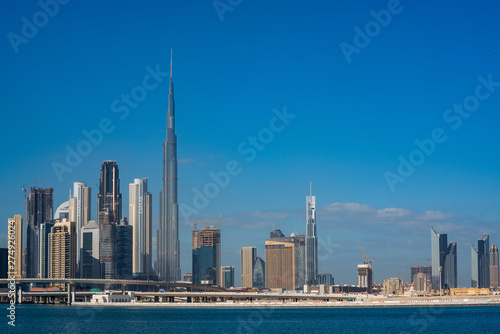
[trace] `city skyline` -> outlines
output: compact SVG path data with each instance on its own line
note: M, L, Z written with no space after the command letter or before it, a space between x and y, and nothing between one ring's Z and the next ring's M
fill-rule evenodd
M150 193L158 194L162 187L162 166L158 144L166 139L164 130L170 47L176 50L176 102L180 105L176 131L179 137L179 204L189 205L194 212L186 219L179 215L179 230L182 273L189 272L191 220L214 220L222 212L225 217L218 222L223 229L223 264L234 265L238 282L240 247L256 246L263 258L264 240L275 224L288 236L295 231L305 234L303 200L310 179L315 185L319 235L318 256L320 273L325 266L338 283L356 283L356 267L363 259L356 245L362 242L369 257L374 259L374 282L404 272L418 259L430 258L429 227L450 235L457 243L459 287L470 284L470 247L483 233L490 233L492 243L498 243L500 190L498 146L500 139L495 126L500 106L496 83L500 78L496 71L498 60L496 5L483 4L477 8L463 3L453 5L455 15L473 20L465 27L447 17L447 6L404 2L404 10L347 64L338 44L353 43L354 26L362 27L372 19L370 12L386 8L387 2L363 4L291 4L286 8L264 2L240 5L221 22L208 3L206 10L194 11L186 4L175 4L178 18L169 11L142 8L149 20L139 18L129 3L118 9L104 5L108 12L114 9L121 31L108 29L109 17L101 13L69 5L15 54L7 41L0 46L6 54L4 87L1 94L6 118L4 135L15 142L3 145L1 153L12 162L2 164L3 179L0 211L5 219L24 213L22 186L39 179L33 186L54 189L54 209L66 201L73 182L83 181L97 193L98 171L101 161L112 158L120 165L121 179L125 186L139 176L150 176ZM436 127L446 130L447 142L436 144L432 153L391 191L383 174L397 171L401 156L408 160L411 153L429 138ZM447 111L474 94L477 85L490 81L495 82L478 90L492 95L454 129L442 119ZM221 173L232 159L240 163L241 173L231 176L228 185L218 187L218 195L194 207L195 190L202 191L219 174L219 185L226 183ZM59 177L52 163L66 164L67 146L76 151L81 140L88 140L84 130L93 141L92 151ZM40 8L12 4L10 15L1 14L7 31L20 31L23 16L29 16ZM284 107L291 118L278 120L272 140L254 151L248 139L269 128L272 118L284 114ZM297 15L324 13L302 30L284 30ZM146 87L147 98L126 103L121 100L122 94L137 97L143 91L135 87ZM263 23L255 31L246 29L244 24L257 16ZM157 230L159 205L155 195L153 200L153 230ZM91 219L98 221L94 194ZM205 26L205 30L189 29L194 22ZM92 18L97 27L90 27L82 17ZM67 128L71 118L71 130L60 137L60 131ZM123 193L122 203L128 203L128 194ZM100 138L95 129L105 129ZM208 53L198 51L210 45ZM103 30L113 37L101 36ZM423 25L421 17L430 17Z

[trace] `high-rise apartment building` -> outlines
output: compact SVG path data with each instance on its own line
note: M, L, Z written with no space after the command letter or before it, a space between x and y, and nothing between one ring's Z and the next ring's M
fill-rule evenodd
M132 279L133 251L132 243L133 237L133 227L129 225L127 220L125 217L120 220L120 223L116 225L116 250L117 272L117 278L122 279Z
M102 270L99 258L99 227L95 221L91 220L84 225L80 232L81 245L80 254L80 278L84 278L97 279L101 278L101 272Z
M315 200L315 196L312 196L312 185L310 191L310 196L306 196L306 228L305 251L306 266L305 269L305 284L317 284L318 268L318 244L316 222Z
M43 188L31 187L29 197L27 203L28 216L27 219L26 244L25 273L28 278L36 278L39 274L39 266L40 262L39 255L40 225L46 222L50 222L53 218L53 188Z
M117 248L116 225L113 221L113 214L107 211L101 211L98 216L99 236L99 258L102 265L103 271L101 274L102 278L109 279L117 279Z
M482 239L478 240L478 287L481 288L490 288L490 278L489 273L490 275L489 243L489 235L484 233Z
M14 261L14 269L9 266L8 273L9 277L21 278L23 269L23 252L22 248L23 224L21 215L17 214L12 218L8 218L7 235L14 235L14 239L12 239L14 243L14 250L13 254L9 252L10 256ZM10 245L12 243L7 243Z
M372 291L373 275L372 268L370 263L365 263L363 264L358 264L357 266L357 270L358 286L360 286L367 289L367 293L371 293Z
M80 267L80 250L82 246L80 236L80 232L83 226L90 220L91 214L91 188L86 186L86 182L74 182L73 187L73 193L69 200L69 220L75 222L76 226L77 236L76 242L77 256L77 274Z
M119 170L116 161L104 161L102 164L100 174L99 188L97 208L98 212L108 211L111 216L111 221L116 223L120 221L122 212L122 196L120 192L120 187Z
M287 290L293 290L304 285L305 279L305 236L293 234L289 237L272 237L282 235L281 231L272 231L270 239L266 240L265 245L265 272L266 282L265 284L267 288L283 288Z
M242 287L246 287L248 288L253 287L253 276L254 266L257 256L257 251L256 247L241 247L241 259L242 283Z
M76 278L76 230L75 223L64 219L61 221L57 221L51 229L49 240L50 246L50 257L49 266L50 278Z
M130 224L133 228L133 233L132 268L133 275L138 275L147 279L151 276L152 272L152 196L148 191L148 180L145 178L140 178L129 184L129 216Z
M222 266L220 269L221 271L220 275L221 279L221 287L226 288L230 288L235 286L234 281L234 266Z
M499 260L498 249L495 243L491 246L490 253L490 288L495 291L499 289Z
M209 226L203 228L200 230L195 230L192 232L193 258L192 262L193 284L211 284L220 286L221 284L220 268L221 258L221 243L220 227Z
M178 281L181 279L180 260L180 250L178 224L177 181L177 138L175 132L175 113L174 90L172 79L172 60L171 58L169 97L167 117L167 129L166 140L163 144L163 189L160 193L160 219L157 237L157 274L160 280L169 281ZM219 273L218 266L216 272Z

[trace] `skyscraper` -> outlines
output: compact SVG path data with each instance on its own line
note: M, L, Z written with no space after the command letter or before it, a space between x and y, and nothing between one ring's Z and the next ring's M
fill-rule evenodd
M55 221L46 222L40 225L40 238L39 245L40 247L39 252L40 256L39 259L40 263L39 266L40 274L40 278L49 278L50 273L49 269L50 253L51 250L50 245L50 238L51 228L55 225Z
M458 281L457 280L457 252L456 241L449 244L447 251L444 268L444 276L445 280L444 283L446 289L457 288Z
M498 249L495 243L491 246L490 255L490 288L495 291L498 290L499 286L499 262Z
M64 219L61 221L57 221L51 229L50 238L50 259L49 263L50 271L50 278L75 278L76 274L76 232L75 223Z
M116 224L112 220L112 214L106 211L99 212L98 220L99 232L99 259L102 264L103 272L101 273L101 277L107 279L117 279L117 261Z
M116 223L120 221L122 212L122 206L120 188L119 170L116 161L108 161L103 162L101 167L99 187L97 210L100 212L108 210L111 215L111 221Z
M373 274L372 268L370 263L366 263L362 264L357 264L357 269L358 285L367 289L367 292L370 293L372 292Z
M101 278L101 274L102 270L100 261L99 260L99 227L95 221L88 221L83 227L80 233L81 242L80 257L80 278L86 278L97 279Z
M265 245L265 284L267 288L284 288L287 290L293 290L304 285L305 279L305 236L292 234L290 237L272 237L283 234L272 231L270 239L266 240Z
M318 284L333 285L334 285L334 278L331 274L327 273L323 274L318 275Z
M318 244L316 226L315 196L312 196L312 185L310 188L310 196L306 196L306 210L307 218L306 229L305 252L306 263L305 280L305 284L316 284L318 275Z
M490 267L489 252L489 235L484 233L482 239L478 240L478 287L481 288L490 288L490 278L489 276L490 272L489 265Z
M254 266L257 256L257 251L256 247L241 247L241 259L242 281L242 287L249 287L247 288L253 287L253 276Z
M471 287L478 287L478 274L479 270L478 263L478 253L474 247L474 245L471 245Z
M265 272L265 262L259 257L257 257L254 264L253 275L252 279L253 277L252 287L260 288L264 288L265 286L265 277L266 279Z
M174 90L172 79L172 57L171 59L169 96L167 118L167 129L166 140L163 144L163 189L160 193L160 219L157 240L157 258L158 276L160 280L169 281L177 281L181 279L180 260L180 251L178 227L177 179L177 140L175 132L175 113Z
M152 196L147 189L148 183L146 178L134 179L134 183L129 184L129 216L130 224L133 228L133 239L132 262L133 260L132 270L133 274L138 274L147 278L151 277L152 264Z
M223 266L220 268L221 274L220 272L221 282L221 287L226 288L234 287L234 266Z
M221 285L220 266L221 261L220 240L220 228L211 226L207 226L200 230L194 230L192 235L193 243L193 258L192 262L193 284L212 284L220 286Z
M91 212L91 188L86 186L86 182L74 182L73 194L69 201L69 211L70 221L74 221L76 225L77 236L76 239L77 272L78 274L80 263L80 250L82 246L81 241L81 236L80 232L83 226L90 220Z
M122 279L131 279L132 275L133 255L132 257L133 249L132 245L133 235L133 227L129 225L127 220L125 217L120 220L120 223L116 225L116 251L117 273L117 278Z
M447 251L447 234L438 234L431 226L431 246L432 280L432 289L437 291L444 287L445 278L444 275L444 269Z
M31 187L27 204L28 208L26 243L26 260L25 265L26 277L35 278L39 275L39 234L41 224L51 221L53 218L53 188L43 188Z
M22 237L23 233L22 226L23 224L21 215L17 214L12 218L8 218L8 227L7 234L8 236L14 234L14 254L8 253L13 257L15 262L13 270L9 265L8 275L9 277L22 278L22 252L23 254L22 245Z

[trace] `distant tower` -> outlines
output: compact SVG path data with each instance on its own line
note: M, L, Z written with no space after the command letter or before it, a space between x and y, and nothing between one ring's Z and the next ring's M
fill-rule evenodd
M73 194L69 201L69 214L70 220L76 223L77 238L76 240L77 272L79 271L80 261L80 250L82 247L81 237L80 232L84 225L90 220L91 211L91 188L86 186L86 182L74 182Z
M253 287L253 275L254 267L257 256L257 251L256 247L241 247L241 260L242 282L242 287L246 287L248 288Z
M64 219L61 221L57 221L51 229L50 238L50 261L49 265L50 269L50 278L75 278L76 274L76 232L75 223Z
M40 256L39 257L39 263L40 278L49 278L50 272L50 268L49 264L50 258L50 238L51 228L55 225L55 220L41 224L40 228L39 251Z
M122 212L122 204L121 200L119 172L116 161L104 161L101 167L97 208L98 212L108 211L111 215L111 221L117 223L120 221Z
M26 260L25 264L26 268L26 277L31 278L36 278L39 274L39 241L40 235L39 235L41 223L50 222L53 218L53 188L41 188L31 187L27 205L28 207L27 227L26 240Z
M445 262L444 270L445 284L445 288L449 289L458 287L457 274L457 242L451 242L448 247Z
M133 251L132 255L133 263L132 270L133 274L138 274L148 279L151 276L152 266L152 196L148 191L148 182L146 178L140 178L129 184L129 216L130 224L133 228Z
M310 196L306 196L306 212L307 216L306 229L306 241L305 239L306 247L305 255L306 261L305 284L316 284L318 275L318 245L316 225L315 197L316 196L312 196L312 185L310 185Z
M471 287L478 287L478 274L479 270L478 263L478 253L474 246L475 245L471 245Z
M117 274L117 278L122 279L132 279L132 250L133 228L130 224L129 226L127 219L125 217L121 219L119 224L116 224L116 252Z
M117 279L117 238L116 223L113 222L112 214L106 211L101 211L98 216L99 238L99 257L102 267L101 277L105 279Z
M99 258L99 228L96 221L88 221L81 230L79 234L82 241L82 247L80 250L80 278L86 278L97 279L101 278L101 270L102 272L101 264Z
M444 273L444 269L447 251L447 234L438 234L431 226L431 243L432 283L432 289L437 291L444 287L445 277Z
M221 284L220 270L221 256L221 243L220 228L218 227L208 226L198 231L194 229L192 236L193 244L192 257L192 264L193 284L212 284L220 286Z
M234 287L235 286L234 281L234 266L224 266L220 267L221 274L220 272L221 281L221 287L226 288Z
M167 133L166 140L163 144L163 189L160 193L160 219L157 240L157 273L160 280L169 281L178 281L181 279L180 260L180 250L178 226L177 179L177 140L175 132L175 113L174 90L172 79L172 59L171 57L170 76L170 82L168 106L167 119ZM219 268L215 271L219 272Z
M499 260L498 249L496 245L497 244L493 244L490 251L490 288L495 291L498 290L499 286Z
M481 288L490 288L490 278L489 273L490 275L489 243L489 235L484 233L482 239L478 240L478 287Z

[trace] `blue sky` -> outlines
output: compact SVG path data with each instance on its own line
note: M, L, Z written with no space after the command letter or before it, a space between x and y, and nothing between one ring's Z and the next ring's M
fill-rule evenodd
M491 243L499 242L500 204L499 114L500 106L499 30L498 4L487 1L438 2L416 1L325 1L303 2L233 1L233 6L220 17L212 1L123 1L118 5L99 1L71 2L50 7L54 17L40 15L41 7L36 1L5 1L0 18L3 40L0 44L2 77L0 95L2 146L0 213L4 221L23 210L22 186L37 180L35 186L55 188L55 208L66 200L73 181L86 181L96 199L100 165L105 158L118 161L124 204L123 216L128 216L128 184L138 177L148 177L153 198L156 230L162 171L162 143L165 137L168 79L163 80L132 108L126 118L111 105L124 94L139 93L150 70L168 71L171 47L173 51L179 167L179 203L192 206L196 188L201 191L212 181L210 174L225 170L228 161L237 161L242 168L201 211L180 220L182 273L191 272L191 220L213 220L223 213L217 224L222 227L223 249L222 265L235 265L237 284L240 280L239 249L244 246L257 246L259 255L264 258L264 243L274 225L288 234L294 231L305 234L305 200L311 180L317 200L320 243L320 268L334 274L337 283L356 283L356 264L363 260L357 244L362 244L368 256L373 259L375 281L382 282L385 277L405 275L418 258L420 264L430 257L430 226L458 243L459 285L470 284L470 245L489 232ZM112 128L75 167L58 178L53 167L54 163L65 164L67 146L75 150L85 138L81 131L97 129L103 120ZM237 149L253 136L265 136L275 115L274 111L294 115L280 132L275 132L251 162ZM398 177L399 156L419 164L391 189L384 175L389 172ZM442 131L430 154L420 153L415 141L427 141L434 131ZM465 102L472 103L455 130L458 114L446 110ZM391 9L389 23L375 24L372 13ZM346 58L340 46L348 44L358 50ZM355 26L368 35L369 41L356 38ZM36 34L23 25L39 22Z

